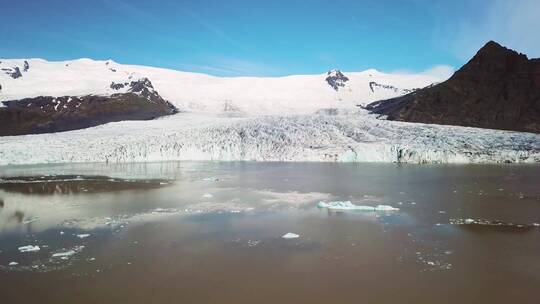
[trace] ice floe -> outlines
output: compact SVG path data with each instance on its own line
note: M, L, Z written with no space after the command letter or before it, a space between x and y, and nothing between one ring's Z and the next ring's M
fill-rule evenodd
M530 230L539 227L536 223L528 224L507 222L499 220L477 219L468 218L462 219L449 219L450 224L458 226L474 228L484 228L505 231L509 232L514 231L518 232Z
M66 259L77 253L78 253L84 249L86 247L84 246L75 246L74 248L64 251L57 252L51 255L52 258L57 258Z
M347 210L356 211L399 211L399 208L396 208L389 205L380 205L374 206L360 205L356 205L349 201L339 201L329 202L327 203L322 201L317 204L317 207L332 210L349 211Z
M29 224L37 221L38 219L39 221L39 217L33 217L29 218L23 221L22 223L25 224Z
M285 234L281 237L284 239L294 239L299 238L299 235L294 233L292 233L290 232Z
M205 177L207 178L203 178L202 181L205 181L216 182L220 180L216 177Z
M24 246L18 247L18 250L21 252L35 252L40 251L40 247L36 245L26 245L28 246Z

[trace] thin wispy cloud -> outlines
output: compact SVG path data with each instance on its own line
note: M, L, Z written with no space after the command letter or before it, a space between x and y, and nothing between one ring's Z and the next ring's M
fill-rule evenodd
M449 65L445 65L441 64L442 65L437 65L423 71L420 73L427 75L433 76L442 79L448 79L455 72L455 68Z
M182 63L178 64L178 68L188 71L200 72L217 75L228 76L268 76L282 74L281 70L275 66L263 63L240 59L234 58L227 58L218 57L207 59L208 64L198 64Z
M160 22L161 20L152 14L128 2L121 0L100 0L108 9L111 9L118 13L136 23L147 26Z
M392 74L422 74L432 76L441 79L448 79L455 72L455 68L453 66L442 64L438 65L436 65L422 71L416 71L412 70L404 69L395 70L390 72Z
M462 22L457 26L447 27L438 35L449 48L460 58L464 60L469 58L485 43L490 40L495 40L508 47L527 54L533 57L540 57L540 35L537 33L540 28L540 1L536 0L521 0L517 1L495 0L493 1L482 1L481 14L478 16L473 16Z
M247 48L242 44L236 40L232 38L226 33L218 27L213 24L207 20L206 20L198 14L192 10L184 9L184 12L197 23L197 24L216 37L232 46L247 52Z

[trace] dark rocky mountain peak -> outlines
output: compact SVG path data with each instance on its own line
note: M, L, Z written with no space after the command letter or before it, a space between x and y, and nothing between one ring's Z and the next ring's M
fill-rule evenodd
M340 87L344 87L347 81L349 81L349 78L344 75L340 70L334 69L327 72L327 76L325 80L326 80L329 85L335 90L338 91Z
M119 91L128 88L125 92L134 93L143 97L150 101L155 102L161 98L158 93L154 88L151 82L148 78L144 77L135 81L120 83L111 82L110 88L114 90Z
M370 104L366 108L374 113L386 115L388 119L415 122L456 125L486 128L533 132L540 133L540 59L528 59L527 56L502 46L494 41L489 41L462 67L451 77L446 81L433 86L424 88L400 97L380 101Z
M5 106L0 108L0 136L57 132L85 128L111 122L126 120L146 120L177 113L178 111L172 104L162 98L154 89L149 79L143 78L139 80L123 83L111 83L110 87L118 92L108 96L89 95L83 96L64 96L60 97L42 96L2 102Z
M13 68L3 68L1 69L4 73L8 75L14 79L15 79L19 78L23 76L18 66Z

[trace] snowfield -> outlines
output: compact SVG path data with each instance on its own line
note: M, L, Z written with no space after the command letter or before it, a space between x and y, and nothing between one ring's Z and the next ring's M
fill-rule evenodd
M353 112L335 115L264 116L241 118L231 118L198 114L182 113L151 121L128 121L108 124L88 129L51 134L0 137L0 165L79 162L132 162L186 160L263 161L401 162L422 163L486 163L509 162L540 162L540 135L534 134L451 126L429 125L381 120L372 115L361 112Z
M12 100L40 96L53 96L108 95L118 92L110 87L112 82L119 83L130 82L146 77L163 98L169 101L183 111L207 113L221 113L270 115L291 114L309 114L320 108L340 108L367 104L374 101L402 95L412 89L424 87L445 80L434 76L425 74L386 74L373 69L360 72L344 73L348 79L343 87L334 90L326 81L328 74L308 75L297 75L282 77L216 77L204 74L184 72L152 67L119 64L111 60L104 61L81 59L68 61L52 62L41 59L0 59L0 101ZM19 66L22 76L16 79L4 72ZM25 62L28 62L28 70L24 71Z
M96 61L87 59L59 62L49 62L41 59L15 60L0 59L0 101L45 95L51 96L106 95L116 93L110 86L112 82L119 83L148 77L159 94L179 108L181 113L150 121L124 121L81 130L49 134L0 137L0 165L81 162L134 162L188 160L259 161L401 162L422 163L467 163L540 162L540 135L534 134L461 127L407 123L382 120L358 107L373 101L405 94L411 90L444 80L422 74L387 74L372 70L355 73L343 73L332 71L326 74L267 78L247 77L220 77L139 66L123 65L110 61ZM327 80L328 76L336 77L333 87ZM15 78L16 66L21 71Z

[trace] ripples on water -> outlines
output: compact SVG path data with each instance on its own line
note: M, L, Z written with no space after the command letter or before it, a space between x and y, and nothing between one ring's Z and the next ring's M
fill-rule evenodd
M179 301L212 302L252 301L273 302L284 298L307 302L353 302L361 298L379 303L395 303L396 298L419 303L450 303L439 295L452 293L463 302L482 295L494 303L518 299L524 303L534 298L534 286L540 286L540 186L540 171L537 166L453 166L287 163L176 163L127 164L125 165L87 164L5 167L0 170L0 291L9 301L16 301L32 285L35 291L24 296L28 302L34 299L111 302L160 302L172 297ZM350 201L357 205L390 205L399 211L345 211L316 207L320 201ZM299 238L283 239L286 233L299 234ZM490 283L494 287L488 296L484 290ZM134 285L139 292L130 293ZM115 296L106 293L113 289Z

